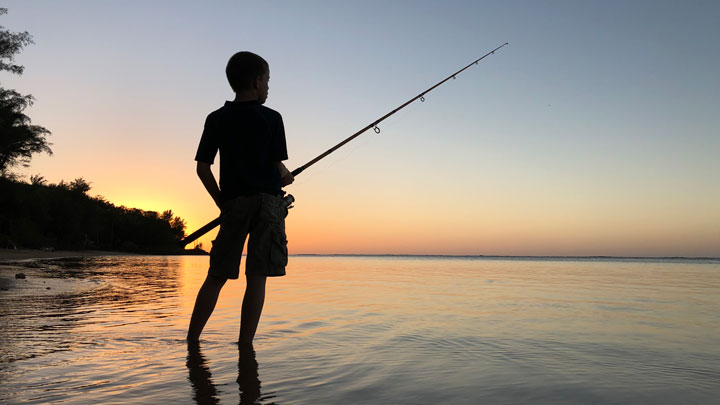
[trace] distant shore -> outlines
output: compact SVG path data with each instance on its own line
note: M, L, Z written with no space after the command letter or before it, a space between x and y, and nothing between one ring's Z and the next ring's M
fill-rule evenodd
M446 259L506 259L555 260L694 260L709 260L713 261L720 260L718 257L684 257L672 256L668 257L622 256L506 256L484 255L444 255L404 254L315 254L301 253L289 255L296 257L314 257L318 256L331 257L381 257L390 258L394 257L403 258L408 257ZM37 249L0 249L0 263L20 260L43 259L52 259L68 257L128 256L144 255L140 253L94 250L58 250L48 251ZM175 255L179 254L192 255L207 255L207 252L186 250L181 252L149 253L145 255Z
M384 254L330 253L317 254L311 253L298 253L289 255L293 257L356 257L361 258L366 257L389 258L411 258L434 259L475 259L498 260L565 260L570 261L579 260L583 261L588 260L637 260L642 261L665 260L713 261L719 261L720 257L684 256L608 256L604 255L584 256L541 255L481 255L443 254L396 254L388 253Z

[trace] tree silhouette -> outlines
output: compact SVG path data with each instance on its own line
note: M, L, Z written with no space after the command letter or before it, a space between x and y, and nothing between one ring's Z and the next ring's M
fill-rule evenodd
M69 183L69 188L72 192L73 191L79 192L85 194L91 189L90 183L89 183L81 177L80 178L76 178L76 179Z
M168 254L182 252L180 241L185 235L185 221L168 209L162 213L115 205L100 197L92 197L86 194L90 187L89 183L81 177L69 182L62 180L56 184L46 184L42 176L36 175L30 183L17 182L0 177L0 248L3 244L29 248L36 248L50 246L60 249L102 249L144 253Z
M0 176L5 177L11 167L19 164L28 167L31 155L40 152L53 154L45 137L51 133L41 126L31 124L31 120L23 112L28 106L32 105L34 98L30 95L23 95L13 90L0 87ZM24 70L23 66L13 64L15 55L28 45L33 43L32 38L28 32L13 33L0 26L0 71L7 71L11 73L20 75ZM0 15L6 14L8 9L0 8Z
M30 184L33 185L45 185L47 184L47 180L42 176L39 174L35 174L37 175L31 175L30 178Z

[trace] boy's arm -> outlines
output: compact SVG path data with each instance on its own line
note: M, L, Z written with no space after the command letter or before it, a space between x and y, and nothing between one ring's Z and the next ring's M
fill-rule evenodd
M294 177L282 162L277 162L278 167L280 172L281 182L281 187L283 187L290 184L294 182Z
M197 161L197 172L198 176L201 180L205 188L213 199L218 208L221 208L222 199L220 190L215 178L211 170L211 164L204 162Z

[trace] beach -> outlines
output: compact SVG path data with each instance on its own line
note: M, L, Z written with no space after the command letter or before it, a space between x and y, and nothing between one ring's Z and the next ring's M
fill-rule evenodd
M62 291L65 283L50 279L42 272L33 268L37 268L27 263L39 259L80 258L118 256L126 256L126 253L90 250L77 251L55 250L25 249L0 249L0 291L21 290L26 292L31 291L40 292L45 289L48 293L55 288L56 293Z
M128 253L104 251L90 250L68 251L70 250L51 250L29 249L0 249L0 264L19 260L38 259L60 258L65 257L90 257L128 255Z

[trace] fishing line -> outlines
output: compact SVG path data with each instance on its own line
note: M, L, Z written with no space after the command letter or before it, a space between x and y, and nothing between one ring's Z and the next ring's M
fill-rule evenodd
M302 166L296 169L291 172L293 176L297 176L306 169L365 132L371 129L378 135L383 131L380 125L383 121L417 100L423 102L427 101L425 95L431 91L449 80L457 78L457 75L474 65L478 65L478 63L486 57L493 54L500 49L509 44L506 42L482 56L456 72L429 88L383 116L375 120L365 127L326 151ZM194 241L220 224L220 216L180 241L182 247Z
M366 137L368 138L360 139L355 143L346 149L343 153L338 155L333 158L327 160L325 166L320 166L320 170L315 171L315 175L327 172L334 167L339 163L344 162L350 158L357 150L368 145L371 137ZM312 175L308 176L312 178Z

